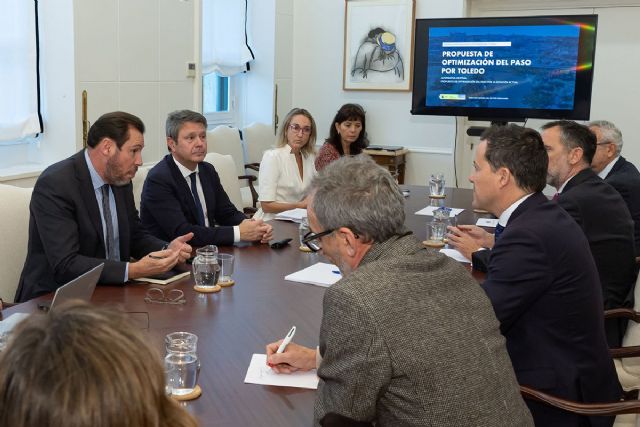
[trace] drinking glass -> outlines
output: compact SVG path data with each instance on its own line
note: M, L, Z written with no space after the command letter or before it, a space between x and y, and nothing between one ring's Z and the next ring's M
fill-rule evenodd
M429 186L430 196L443 197L445 193L445 182L444 175L441 173L437 174L431 174L429 180Z
M299 225L299 231L300 249L304 251L308 248L307 247L303 242L304 237L308 234L310 230L309 226L308 219L307 217L303 217L302 220Z
M218 248L214 245L207 245L196 250L196 256L193 261L192 265L194 278L197 286L201 288L212 288L216 286L220 270L218 263Z
M220 274L218 281L218 283L223 284L232 282L232 276L234 269L234 256L230 254L218 254L218 259L221 267Z
M198 338L195 334L187 332L172 332L174 333L167 334L165 338L166 352L167 354L172 353L191 353L195 355L197 350L197 344Z
M199 372L199 366L198 357L193 353L174 352L166 354L165 360L166 390L173 395L185 395L191 393L196 386Z
M434 220L434 221L427 223L427 240L435 242L443 242L444 237L446 233L446 228L447 224L445 222Z

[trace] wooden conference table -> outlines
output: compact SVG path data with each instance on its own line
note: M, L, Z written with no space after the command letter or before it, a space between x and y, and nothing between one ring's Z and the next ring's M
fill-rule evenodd
M243 247L221 247L219 252L235 254L235 285L215 294L199 294L192 289L193 282L188 278L163 287L165 291L176 288L184 291L187 302L182 305L154 304L144 302L145 293L155 285L141 284L129 284L125 286L98 286L92 299L94 304L115 306L124 311L148 313L148 332L152 341L160 352L164 353L164 335L176 331L188 331L198 335L198 355L201 361L200 384L203 390L201 398L184 404L199 419L202 426L251 426L258 425L299 426L312 424L315 391L302 389L255 385L242 383L253 353L265 353L264 344L282 338L293 324L297 327L295 342L312 347L317 346L322 313L322 300L325 288L285 281L283 276L321 261L327 261L321 255L300 252L298 248L298 230L296 224L274 221L274 239L293 238L291 245L280 250L272 250L266 245L248 244ZM406 201L407 225L421 240L425 238L426 224L430 217L413 215L417 211L430 203L425 187L403 186L411 191ZM470 209L472 194L468 189L447 189L445 205L467 209L458 216L458 224L475 223L479 216ZM38 301L51 298L50 295L5 309L1 314L5 317L16 312L36 312ZM146 314L133 314L135 320L143 319L141 327L146 327Z

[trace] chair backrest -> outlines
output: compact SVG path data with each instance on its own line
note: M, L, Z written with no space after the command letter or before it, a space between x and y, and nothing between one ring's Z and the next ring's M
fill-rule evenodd
M208 153L214 152L225 155L230 155L235 163L236 171L236 181L238 176L245 175L245 162L243 149L240 137L240 133L238 129L224 125L220 125L211 131L207 132Z
M273 128L267 124L261 123L253 123L243 129L243 139L244 141L248 159L247 163L260 163L264 152L268 149L273 148L275 144L275 137Z
M640 345L640 324L632 321L629 321L622 343L623 347L634 346ZM620 361L622 367L627 373L636 377L637 379L637 388L640 388L640 357L634 357L630 358L622 358ZM634 295L634 311L640 311L640 274L635 284Z
M136 174L132 180L133 188L133 193L136 207L140 212L141 194L143 189L143 185L148 173L150 169L150 166L146 166L142 165L144 166L139 167Z
M211 163L215 168L220 178L222 186L232 202L238 210L242 211L243 203L240 188L240 184L233 158L229 155L225 155L213 152L209 152L205 157L205 161Z
M6 301L13 301L27 253L29 221L30 216L29 205L33 188L24 188L8 185L0 184L0 219L0 235L6 244L0 246L0 293L0 297Z

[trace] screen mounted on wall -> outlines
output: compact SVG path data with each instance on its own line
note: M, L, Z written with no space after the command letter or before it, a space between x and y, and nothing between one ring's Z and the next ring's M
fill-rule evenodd
M458 116L466 116L476 119L502 120L532 118L589 120L596 37L597 15L567 15L558 16L438 19L417 19L415 32L414 71L412 114Z

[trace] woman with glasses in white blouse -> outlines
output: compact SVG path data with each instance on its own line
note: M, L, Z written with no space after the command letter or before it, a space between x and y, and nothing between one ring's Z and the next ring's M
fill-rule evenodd
M315 150L316 132L315 120L307 110L299 108L295 108L288 113L280 130L276 148L265 152L260 165L259 178L260 193L259 198L261 208L253 217L257 219L269 220L274 218L277 213L296 208L306 209L307 202L304 194L316 172L314 164L316 156Z

